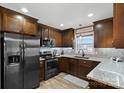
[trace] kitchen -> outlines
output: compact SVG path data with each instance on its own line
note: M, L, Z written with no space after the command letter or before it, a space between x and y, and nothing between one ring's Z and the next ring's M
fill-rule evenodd
M124 65L124 46L123 42L124 32L123 24L124 20L123 16L124 8L124 4L118 3L104 3L102 4L98 3L68 4L20 4L10 4L0 3L0 43L1 47L0 64L1 69L0 74L1 89L119 89L124 89L124 71L123 73ZM20 8L23 6L28 8Z

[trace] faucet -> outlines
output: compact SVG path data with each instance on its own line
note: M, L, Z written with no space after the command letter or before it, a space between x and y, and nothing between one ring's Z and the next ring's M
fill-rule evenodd
M80 50L82 54L81 54L84 58L85 54L85 53L83 49L81 49L77 52L80 53Z

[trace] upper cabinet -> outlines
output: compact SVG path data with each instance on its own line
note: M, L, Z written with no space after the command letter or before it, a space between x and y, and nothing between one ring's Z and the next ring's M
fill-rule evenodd
M115 4L114 5L114 47L119 48L124 48L124 5L122 2L121 4L119 3Z
M37 35L38 31L37 33L37 21L30 20L28 19L24 19L23 28L24 33L27 34L33 35Z
M62 34L60 30L55 30L54 32L55 44L56 47L61 47L62 45Z
M97 48L112 48L113 46L113 18L110 18L106 19L94 22L94 47Z
M52 27L42 24L40 24L38 25L39 31L39 32L41 35L41 46L44 46L47 42L48 44L51 43L51 40L54 45L52 46L57 47L61 47L62 45L62 41L61 37L62 39L61 31ZM48 46L49 48L49 45Z
M41 24L39 24L39 27L41 35L42 40L48 40L49 38L49 27L45 25Z
M22 31L22 20L21 16L10 13L3 13L3 31L12 32L16 32L21 33ZM20 17L20 18L19 19L19 17Z
M31 35L36 35L37 31L37 21L39 20L36 19L22 14L9 9L8 9L1 7L0 6L1 12L0 16L2 17L1 22L2 26L1 27L1 31L10 32L19 33L23 34L21 33Z
M64 30L62 32L62 46L65 47L73 47L74 33L74 29L72 28Z

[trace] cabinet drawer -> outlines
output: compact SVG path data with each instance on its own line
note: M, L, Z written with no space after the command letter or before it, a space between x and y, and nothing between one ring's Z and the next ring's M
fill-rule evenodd
M100 63L96 61L84 60L80 60L79 63L80 65L88 67L92 67L93 68L99 64Z
M91 67L92 65L92 63L88 61L82 60L80 60L79 62L79 66L80 65L88 67Z

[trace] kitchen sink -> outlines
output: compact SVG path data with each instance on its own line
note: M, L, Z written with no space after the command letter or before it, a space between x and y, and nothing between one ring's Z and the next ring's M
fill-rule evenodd
M73 56L77 58L89 59L89 57L85 56Z

